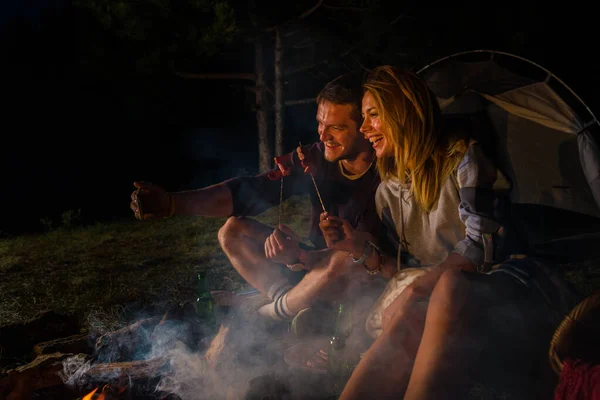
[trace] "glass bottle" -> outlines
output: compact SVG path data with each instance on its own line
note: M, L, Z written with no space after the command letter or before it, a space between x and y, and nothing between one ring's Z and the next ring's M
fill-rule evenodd
M215 305L214 300L209 290L207 280L205 274L200 271L197 275L197 290L196 311L200 318L207 324L207 328L214 329L216 325Z
M348 357L349 353L346 344L346 340L350 334L352 329L352 313L349 304L339 303L336 317L334 333L330 340L329 353L328 355L330 372L336 377L343 380L348 378L351 374L354 365Z

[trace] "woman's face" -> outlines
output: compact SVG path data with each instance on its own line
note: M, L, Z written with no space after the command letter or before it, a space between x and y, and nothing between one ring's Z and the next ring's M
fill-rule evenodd
M383 134L383 127L379 115L380 114L373 95L367 91L364 95L362 101L362 116L364 120L360 130L363 134L371 143L375 151L376 156L379 158L392 155L391 145L386 138L387 134Z

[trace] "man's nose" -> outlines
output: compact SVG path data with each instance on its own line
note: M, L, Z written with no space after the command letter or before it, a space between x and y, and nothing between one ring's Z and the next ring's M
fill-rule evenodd
M330 135L326 129L319 129L318 134L319 132L319 137L320 141L324 142L330 140L331 140L332 136Z

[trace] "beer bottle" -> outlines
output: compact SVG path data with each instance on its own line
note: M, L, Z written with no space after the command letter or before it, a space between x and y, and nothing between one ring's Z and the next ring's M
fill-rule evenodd
M330 340L329 353L328 355L330 372L336 377L343 379L348 378L352 371L352 367L351 362L348 357L348 352L346 348L346 339L350 334L352 327L352 318L349 304L339 303L336 317L334 333Z
M209 290L207 282L206 275L202 272L197 273L197 290L196 311L199 316L206 324L209 329L213 330L216 326L215 306L214 300Z

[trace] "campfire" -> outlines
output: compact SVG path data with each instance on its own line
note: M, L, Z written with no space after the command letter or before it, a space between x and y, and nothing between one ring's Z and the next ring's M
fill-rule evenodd
M120 394L126 390L126 387L116 388L112 386L107 384L102 388L100 392L98 392L99 388L96 388L82 398L82 400L107 400L118 399Z
M81 398L81 400L120 400L124 399L133 398L131 393L129 393L128 387L123 385L117 385L105 384L104 386L95 388L90 392ZM153 397L162 400L182 400L178 395L172 393L163 396L157 397ZM141 398L140 394L135 396L136 400L137 399Z
M2 329L0 337L1 364L0 369L0 398L10 400L33 398L79 400L169 400L238 399L257 387L268 387L280 378L270 378L269 373L285 374L287 370L283 354L293 343L293 339L282 332L265 331L265 327L256 321L247 319L250 313L241 306L220 319L218 331L208 331L191 303L173 309L161 316L142 318L120 329L102 333L81 333L75 317L48 312L29 322ZM301 386L301 390L324 387L323 385L300 383L301 377L294 375L292 385ZM9 360L26 360L16 365L8 364ZM229 305L227 296L221 300ZM267 376L262 382L255 379Z
M53 334L59 336L51 340L35 343L30 354L26 351L20 354L14 354L14 358L33 359L30 363L12 368L2 366L0 378L0 398L11 400L31 397L35 392L44 398L121 400L128 399L180 399L175 394L162 392L156 388L172 372L166 352L178 345L184 346L191 352L201 350L198 345L204 343L197 338L203 335L201 321L194 319L193 309L183 307L166 313L161 317L144 318L120 329L102 334L78 333L64 336L76 327L70 317L51 312L44 314L32 321L12 327L14 331L4 328L3 333L7 332L6 339L10 347L1 342L1 350L9 350L0 360L4 361L10 359L5 355L12 356L9 349L26 349L28 345L17 340L47 336Z

